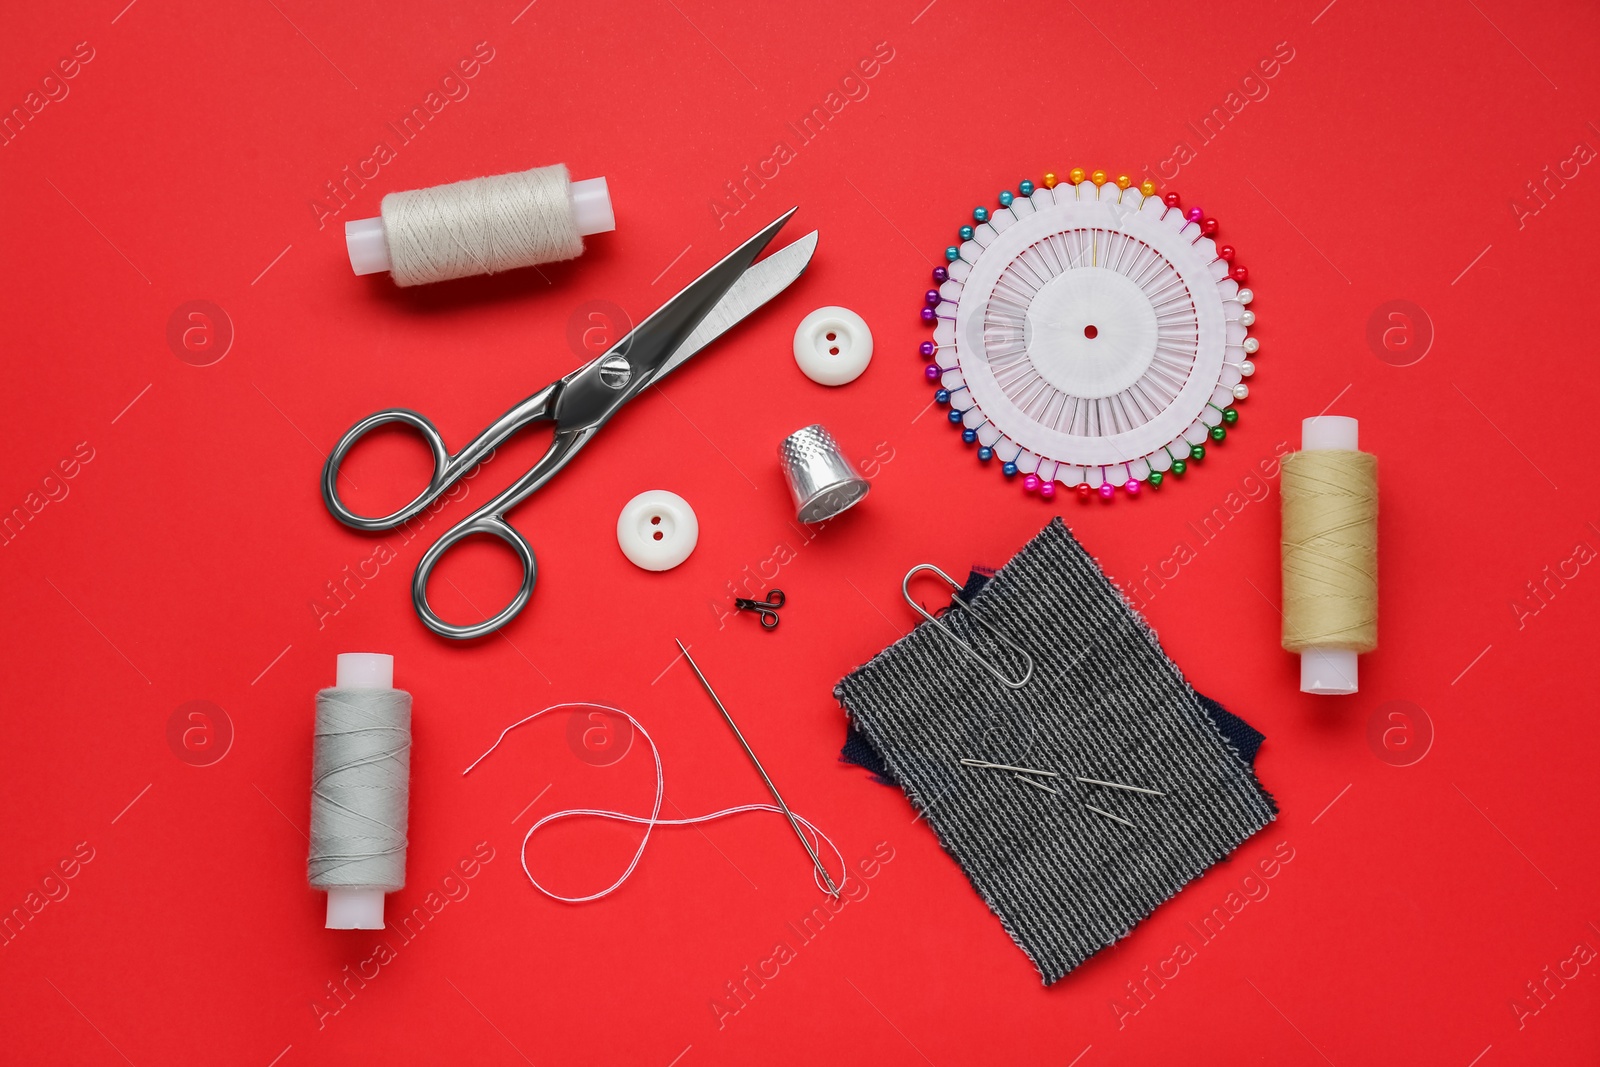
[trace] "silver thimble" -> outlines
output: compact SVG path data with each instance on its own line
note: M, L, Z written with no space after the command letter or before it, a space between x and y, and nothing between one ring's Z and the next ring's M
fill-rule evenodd
M864 498L871 486L844 456L832 435L819 423L798 430L783 440L779 448L779 457L800 521L804 523L819 523L840 514Z

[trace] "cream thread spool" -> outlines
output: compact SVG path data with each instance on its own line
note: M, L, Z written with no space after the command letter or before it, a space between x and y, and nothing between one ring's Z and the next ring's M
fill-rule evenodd
M346 653L337 655L336 687L318 692L313 762L310 840L308 871L311 886L327 891L326 929L383 929L385 893L403 888L408 807L411 694L393 688L393 656L374 653Z
M397 285L408 286L495 272L573 258L583 251L582 237L615 230L615 218L605 177L571 181L566 166L557 165L385 195L381 205L382 217L346 222L346 243L351 265L357 276L388 271Z
M1282 517L1283 647L1301 657L1301 691L1334 696L1358 692L1358 654L1377 648L1377 457L1359 450L1357 419L1326 415L1303 420L1301 451L1284 458L1282 474Z

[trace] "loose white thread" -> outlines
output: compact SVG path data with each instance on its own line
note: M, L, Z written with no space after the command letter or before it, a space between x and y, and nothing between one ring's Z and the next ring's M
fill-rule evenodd
M410 286L574 258L584 250L570 201L568 168L561 164L508 174L484 177L423 189L391 193L382 199L381 208L391 263L390 274L396 285Z
M540 818L527 831L522 842L520 860L525 874L536 890L553 899L567 903L585 903L606 897L622 886L632 874L639 862L655 827L693 825L747 812L769 812L782 815L782 810L771 804L751 804L735 806L705 815L680 819L661 819L659 814L664 798L664 776L658 748L648 732L638 720L623 710L598 703L582 701L556 704L529 715L505 728L494 743L462 772L464 777L495 751L511 731L548 713L569 708L592 708L623 716L649 744L655 767L656 779L655 799L649 817L602 809L581 808L560 810ZM647 827L630 862L616 881L601 891L584 896L572 897L562 895L541 884L529 868L526 854L529 841L537 831L549 823L578 816L585 816L643 825ZM842 853L828 836L801 815L794 813L795 819L817 839L825 842L834 855L842 872L841 885L848 876ZM820 891L828 891L818 872L813 867L813 880Z

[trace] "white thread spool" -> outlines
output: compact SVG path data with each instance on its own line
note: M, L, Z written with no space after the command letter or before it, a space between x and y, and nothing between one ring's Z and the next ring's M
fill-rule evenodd
M327 895L325 928L374 930L384 928L385 889L368 886L351 887L327 886ZM342 653L337 656L335 689L393 691L393 655L373 653ZM312 820L314 829L319 820L319 808L325 801L314 789L312 800ZM313 885L323 880L316 875L315 844L313 850ZM402 845L400 868L403 872L404 853ZM409 739L405 750L409 764Z
M385 195L381 205L382 217L346 222L347 252L356 275L388 271L397 285L407 286L495 272L572 258L582 253L582 237L615 230L615 218L605 177L571 181L563 164Z

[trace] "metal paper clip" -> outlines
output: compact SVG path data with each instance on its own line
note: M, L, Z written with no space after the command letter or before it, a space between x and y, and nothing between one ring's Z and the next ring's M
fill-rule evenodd
M959 597L962 586L934 564L920 564L908 571L902 583L903 597L909 605L958 645L1006 687L1014 690L1024 688L1033 674L1034 662L1031 656L1007 638L978 612ZM1027 667L1020 680L1012 680L976 651L969 643L958 636L940 619L930 613L909 594L909 582L920 571L927 571L937 575L949 585L952 591L951 605L962 610L978 625L984 628L998 641L1019 655Z

